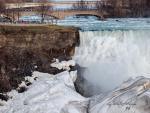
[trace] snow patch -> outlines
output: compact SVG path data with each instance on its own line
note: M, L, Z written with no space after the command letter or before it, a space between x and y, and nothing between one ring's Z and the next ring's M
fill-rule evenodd
M76 64L74 60L65 61L61 61L61 62L57 59L56 58L56 62L52 63L51 66L52 67L54 67L60 70L63 70L61 69L69 71L70 70L70 66L75 66L75 64Z
M106 95L101 95L93 97L94 98L90 100L90 109L89 107L90 113L150 113L150 79L143 77L138 77L135 79L133 79L126 82L121 85L122 86L118 88L112 92Z
M54 76L54 75L49 74L45 73L35 72L33 73L33 77L25 77L30 81L32 81L32 85L28 86L28 90L25 92L20 94L16 91L11 91L8 95L12 97L4 106L0 107L0 113L86 113L87 109L88 101L89 100L83 97L75 91L74 82L76 78L76 72L70 72L64 71L66 72L63 72ZM37 77L37 80L36 81L32 79L36 77ZM23 82L22 85L25 85Z
M11 97L11 99L7 101L9 102L0 101L0 113L88 113L142 113L149 113L150 109L150 79L143 77L138 77L134 79L130 79L122 84L122 85L111 92L107 94L101 94L90 98L86 98L77 93L74 86L74 81L76 80L77 76L77 71L73 71L71 72L65 71L56 75L52 75L47 73L42 73L34 71L32 77L26 77L25 79L32 83L33 84L29 86L25 86L29 89L26 92L22 93L18 93L17 91L13 90L7 94L9 95L7 96ZM20 86L24 86L25 85L24 81ZM36 78L36 80L33 79Z

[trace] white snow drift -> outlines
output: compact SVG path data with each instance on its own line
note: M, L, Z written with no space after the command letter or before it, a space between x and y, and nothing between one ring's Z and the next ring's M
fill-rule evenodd
M28 86L28 90L26 92L18 94L16 91L11 91L8 95L13 98L11 99L7 102L2 102L1 100L0 105L4 104L2 105L4 106L0 106L0 113L88 113L142 113L150 113L150 79L143 77L138 77L135 79L131 79L124 83L119 87L115 90L110 93L104 95L104 94L99 95L88 99L88 98L83 97L75 91L74 83L76 79L77 76L76 71L70 73L66 71L61 73L54 76L49 74L44 73L36 72L33 73L33 77L26 77L26 79L32 82L32 86ZM19 86L24 86L25 84L23 83ZM38 78L35 82L34 78Z
M76 72L72 72L70 73L66 71L64 72L59 74L54 76L54 75L47 74L36 72L33 73L33 77L38 77L37 81L34 81L32 85L28 87L28 89L25 93L19 94L15 91L10 92L9 95L12 96L12 100L11 98L4 106L0 106L0 113L86 113L87 109L88 99L87 99L83 97L75 91L74 84L75 83L73 83L76 77ZM28 77L29 80L33 80L30 78Z
M150 79L149 79L142 77L137 77L136 79L132 79L126 82L121 86L111 93L107 95L100 95L92 99L91 100L90 108L90 113L150 113Z
M54 67L60 70L62 69L65 70L69 71L70 70L70 66L75 66L75 64L76 64L74 60L65 61L61 61L61 62L57 59L55 59L55 62L51 64L51 67Z

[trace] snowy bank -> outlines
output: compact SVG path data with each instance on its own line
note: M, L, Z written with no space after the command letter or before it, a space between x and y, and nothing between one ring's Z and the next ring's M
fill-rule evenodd
M51 64L51 67L54 67L60 70L63 70L61 69L65 70L70 71L71 68L69 67L73 66L77 65L76 64L74 60L65 61L61 61L61 62L57 59L55 59L55 62Z
M129 80L121 85L121 86L111 93L107 95L101 95L97 96L92 99L91 98L90 105L90 113L150 113L150 79L143 77L136 77L138 78Z
M107 94L103 94L89 98L89 99L82 96L78 93L76 91L74 85L74 83L77 77L77 72L75 71L67 72L69 71L65 71L61 73L56 75L55 76L50 74L37 72L34 72L32 77L26 77L25 79L32 83L32 85L28 86L27 87L23 81L20 85L21 86L26 86L28 90L27 91L23 93L19 93L16 91L12 91L8 94L11 98L8 102L0 101L0 113L150 113L150 79L143 77L138 77L134 79L131 79L125 82L119 87L117 88L113 91Z
M5 105L1 106L0 107L0 113L86 113L87 109L88 101L89 100L83 97L75 91L74 82L76 78L76 72L70 72L64 71L66 72L63 72L54 76L49 74L37 72L34 72L33 74L33 78L32 78L29 77L28 80L33 82L32 85L28 86L28 90L25 92L20 94L15 91L11 91L9 94L9 96L13 97L6 103L2 103ZM32 79L35 78L37 78L36 82Z

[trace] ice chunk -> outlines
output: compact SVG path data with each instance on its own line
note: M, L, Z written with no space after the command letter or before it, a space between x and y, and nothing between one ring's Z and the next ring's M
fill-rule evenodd
M36 81L32 81L32 85L28 86L28 90L26 92L19 94L16 92L10 92L9 96L10 95L12 95L12 99L7 102L4 106L0 107L0 113L85 113L87 112L88 100L87 98L83 97L75 91L74 85L73 81L74 82L76 78L76 72L70 72L64 71L66 72L63 72L54 76L54 75L47 74L45 73L35 72L33 73L33 77L37 77L37 79Z
M75 61L74 60L64 61L59 62L59 60L57 58L55 62L51 64L51 67L54 67L59 69L59 70L63 69L64 70L68 70L69 71L70 70L70 66L75 66Z
M137 77L137 78L126 82L114 91L111 93L107 95L103 96L101 96L100 101L97 95L96 99L91 99L90 105L89 112L90 113L150 113L150 79L142 77Z

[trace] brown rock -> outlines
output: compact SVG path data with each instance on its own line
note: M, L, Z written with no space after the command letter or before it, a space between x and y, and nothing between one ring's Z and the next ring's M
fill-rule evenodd
M50 67L50 64L53 58L65 59L69 59L73 54L75 46L79 43L79 36L78 29L76 28L71 27L49 26L22 26L20 25L16 26L12 25L10 26L2 25L4 26L0 26L0 77L0 93L9 91L13 88L17 88L19 83L23 80L25 76L31 76L33 71L35 70L55 74L59 72L58 70ZM1 78L5 75L4 79Z

